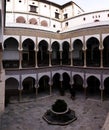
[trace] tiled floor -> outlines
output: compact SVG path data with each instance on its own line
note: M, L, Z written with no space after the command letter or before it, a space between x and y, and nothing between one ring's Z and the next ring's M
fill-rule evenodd
M109 101L105 101L101 102L100 100L90 99L84 99L83 95L81 95L77 96L75 100L71 100L69 95L61 96L57 95L53 95L53 96L43 98L39 98L30 102L19 103L9 104L8 107L6 107L5 111L1 118L1 126L0 130L100 130L102 127L105 121L107 114L109 111ZM50 125L42 119L43 114L49 109L50 109L52 104L57 100L55 99L64 99L67 103L69 107L75 111L77 118L77 120L68 125L64 126L54 125Z

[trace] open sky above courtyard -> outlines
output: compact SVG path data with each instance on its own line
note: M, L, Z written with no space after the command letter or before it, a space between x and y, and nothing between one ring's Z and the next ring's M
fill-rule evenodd
M79 5L83 10L87 12L91 11L102 10L109 9L109 0L48 0L56 3L63 5L62 4L68 3L66 2L72 1Z

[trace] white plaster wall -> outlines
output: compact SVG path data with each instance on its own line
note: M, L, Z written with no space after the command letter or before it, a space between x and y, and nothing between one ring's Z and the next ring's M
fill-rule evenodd
M13 13L13 0L10 2L7 1L6 4L6 10L8 11L12 11Z
M51 14L50 10L50 6L47 4L40 2L40 15L44 15L45 16L50 17L50 12ZM46 7L45 8L45 6L46 6Z
M26 36L21 36L21 41L23 44L24 40L28 39L31 39L35 44L36 42L36 37Z
M71 43L72 43L76 40L78 39L82 41L83 43L83 36L78 36L80 37L75 37L71 39Z
M74 4L73 9L74 7L74 16L78 15L84 12L78 7L78 6Z
M50 19L51 23L51 27L54 28L55 32L58 32L56 31L61 30L61 23L58 21L56 21L52 19L51 21ZM55 25L55 28L52 26Z
M14 78L19 81L21 81L19 79L19 75L6 75L6 79L4 80L7 80L9 78Z
M23 2L19 2L19 0L13 0L14 6L14 11L23 12L27 12L28 9L27 2L26 0L20 0Z
M50 79L51 73L50 72L47 72L43 73L38 73L38 80L40 80L40 78L44 76L48 76Z
M66 28L76 27L82 25L80 26L92 23L96 24L102 22L107 21L108 21L109 17L108 18L109 10L107 11L99 11L88 13L84 13L83 15L79 15L75 17L71 17L73 18L67 21L64 21L62 24L62 28L65 28L65 23L68 22L68 27ZM94 22L95 20L99 20L100 22ZM84 19L85 17L85 21Z
M109 33L105 34L102 34L102 42L108 35L109 37Z
M59 18L61 18L61 11L58 7L52 6L51 7L51 18L55 18L55 12L59 13L59 15L60 13Z
M86 35L85 37L85 41L86 43L88 39L92 37L99 39L97 40L100 41L100 35L99 34L95 34L93 35Z
M38 45L40 41L44 40L49 44L50 43L50 39L49 38L39 37L38 38Z
M15 22L14 18L14 14L10 13L6 13L6 23L14 23Z
M95 76L98 80L99 79L100 82L101 80L101 75L99 74L91 74L87 73L86 75L86 79L87 79L91 76Z
M22 81L26 78L31 77L35 79L36 79L36 74L24 74L26 75L22 75Z
M108 18L109 10L105 11L99 11L87 13L83 14L83 10L81 10L81 8L75 4L67 6L62 10L55 6L51 4L51 5L41 2L26 0L20 0L23 2L19 2L19 0L12 0L9 2L7 2L7 11L10 11L10 13L7 13L6 16L6 25L10 26L9 25L8 23L16 23L16 19L18 16L22 16L26 19L26 23L30 23L29 22L28 20L33 17L36 17L34 18L38 19L38 23L40 24L40 21L45 20L47 21L49 26L54 29L54 32L56 29L60 30L61 26L61 24L60 19L61 21L64 17L64 14L68 13L68 18L72 18L66 21L63 21L62 25L62 29L69 29L73 27L76 27L88 24L94 23L95 20L99 20L100 21L99 23L104 21L108 21L109 17ZM30 13L29 10L30 6L28 5L33 5L38 6L39 16L37 16L37 13ZM56 19L58 22L51 20L52 18L55 19L55 12L59 13L60 14L59 19ZM20 27L24 27L25 26L23 24L19 23L19 25L17 22L16 26L20 25ZM26 26L31 28L31 26L34 28L35 28L35 26L26 24L28 25L25 25ZM66 22L68 22L68 27L65 26ZM20 12L18 13L13 13L15 12L13 11ZM53 25L56 25L56 28L53 27ZM93 26L96 25L97 21ZM73 17L73 15L75 16L77 17ZM45 28L44 26L42 29ZM21 15L20 13L21 12ZM25 13L22 13L23 12ZM43 17L44 16L46 17Z
M70 44L70 39L69 38L67 39L61 40L62 43L66 41L67 42Z
M72 72L71 75L73 77L76 75L80 75L83 79L84 81L84 73L76 72Z
M64 19L64 14L68 14L68 18L72 17L73 15L73 9L72 5L68 6L63 9L63 14L62 18Z

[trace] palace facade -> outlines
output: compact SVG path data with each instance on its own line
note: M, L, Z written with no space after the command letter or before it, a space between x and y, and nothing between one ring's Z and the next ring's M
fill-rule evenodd
M1 29L0 36L1 34L0 42L1 46L0 47L1 61L0 68L0 89L1 111L4 109L5 99L15 96L21 101L24 95L29 96L33 94L36 98L43 95L51 95L63 88L65 93L69 90L70 86L74 87L77 94L80 93L84 95L84 97L94 97L95 95L101 100L109 99L109 10L103 10L92 12L87 13L82 9L75 3L71 1L63 5L59 5L50 1L40 0L7 0L2 4L6 5L4 8L4 13L1 13Z

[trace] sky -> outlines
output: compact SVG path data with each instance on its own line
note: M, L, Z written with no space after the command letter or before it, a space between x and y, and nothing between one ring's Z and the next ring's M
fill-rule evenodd
M81 7L84 11L88 12L91 11L102 10L109 9L109 0L50 0L50 1L61 4L61 5L70 1L73 1L74 2Z

